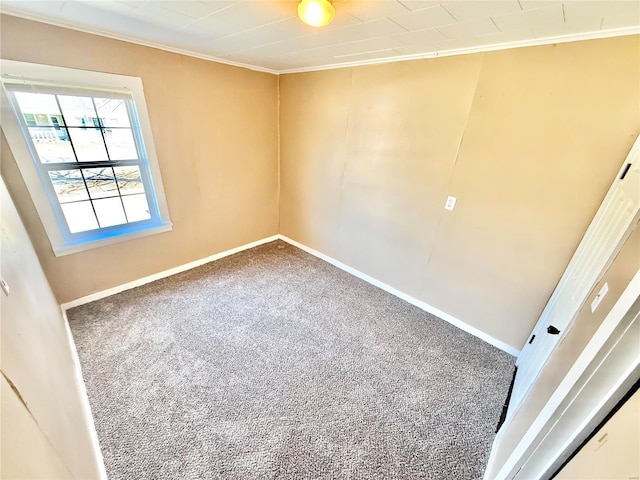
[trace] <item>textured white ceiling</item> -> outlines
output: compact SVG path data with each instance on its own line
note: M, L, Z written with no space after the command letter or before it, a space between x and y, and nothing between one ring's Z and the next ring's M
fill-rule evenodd
M300 71L397 59L435 56L525 45L640 33L640 0L587 0L551 1L541 0L455 1L407 0L335 0L336 18L328 27L318 29L304 25L296 16L297 0L199 0L45 1L3 0L0 6L2 12L141 43L197 56L274 72Z

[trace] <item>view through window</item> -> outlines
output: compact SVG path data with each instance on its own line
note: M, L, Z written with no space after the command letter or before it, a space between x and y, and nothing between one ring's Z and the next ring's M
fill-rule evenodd
M152 219L140 151L142 146L136 140L134 132L135 115L131 99L24 92L16 91L11 93L21 113L41 169L47 174L70 233L82 232Z
M0 59L0 104L2 111L0 122L14 158L56 256L65 255L124 241L171 231L172 228L143 87L142 78L124 75Z

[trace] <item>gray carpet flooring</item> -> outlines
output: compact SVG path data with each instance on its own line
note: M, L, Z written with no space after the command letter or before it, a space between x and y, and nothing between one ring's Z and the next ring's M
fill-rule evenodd
M284 242L276 241L164 279L68 311L109 479L481 479L512 374L514 358L439 319Z

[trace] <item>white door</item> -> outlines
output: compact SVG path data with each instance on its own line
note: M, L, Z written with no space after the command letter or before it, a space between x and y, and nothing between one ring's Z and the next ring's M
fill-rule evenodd
M629 154L564 273L516 362L518 368L509 405L508 417L514 413L536 378L552 352L563 336L593 287L600 278L637 221L640 215L640 137L637 138Z

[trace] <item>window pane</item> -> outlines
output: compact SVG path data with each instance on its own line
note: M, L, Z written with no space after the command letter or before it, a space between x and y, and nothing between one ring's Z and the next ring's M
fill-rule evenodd
M67 125L71 126L92 127L99 127L97 117L91 97L80 97L74 96L58 95L58 99Z
M126 107L125 100L119 99L94 98L95 103L99 117L102 121L102 125L106 127L130 127L129 117Z
M51 126L52 124L51 120L49 116L50 115L42 114L35 114L35 116L36 124L40 126Z
M69 131L77 157L79 162L88 161L106 161L108 158L100 130L93 128L81 129L83 128L69 128Z
M111 160L133 160L138 159L137 151L132 133L130 129L105 129L105 139Z
M145 194L138 194L136 195L128 195L122 197L128 220L130 222L145 220L151 218Z
M112 168L104 168L86 169L82 170L91 198L93 199L118 196L118 191L112 169Z
M23 114L24 119L27 125L29 126L33 126L37 125L37 123L35 119L35 115L31 114Z
M53 185L60 203L64 203L74 201L85 200L89 198L80 170L60 170L56 171L50 171L49 176Z
M127 223L120 197L116 197L114 198L107 198L93 201L93 203L101 228Z
M20 92L15 92L15 96L23 116L28 125L42 124L47 125L52 125L51 118L53 117L57 118L60 125L62 125L60 111L56 102L54 94L44 94Z
M144 189L139 168L136 166L128 166L126 167L115 167L114 169L121 195L144 193Z
M65 128L61 128L57 130L53 127L29 127L29 132L41 163L71 162L75 163L76 159Z
M71 232L74 233L97 229L98 225L90 201L83 201L81 202L62 204L61 206L68 225Z

